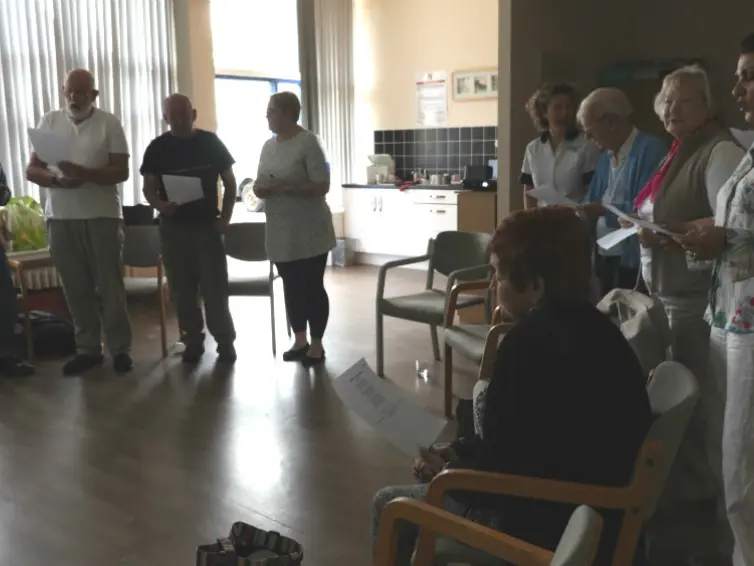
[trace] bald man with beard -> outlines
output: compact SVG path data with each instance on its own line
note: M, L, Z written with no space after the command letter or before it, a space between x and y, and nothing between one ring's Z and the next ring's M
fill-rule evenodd
M75 325L77 354L62 367L64 375L79 375L103 363L102 330L117 373L124 373L133 369L130 354L132 338L131 327L126 305L122 257L124 236L120 195L117 185L129 179L129 149L122 125L117 117L94 106L98 95L93 75L85 69L75 69L68 74L63 89L66 104L64 108L50 112L43 117L37 128L55 133L69 140L72 162L45 163L36 153L32 153L26 172L26 179L44 188L48 238L51 254L62 283L68 307Z
M204 353L204 319L196 297L203 298L207 327L217 344L218 362L232 365L237 360L234 345L236 335L229 308L228 267L222 236L231 219L236 195L236 181L232 167L235 161L216 134L193 127L197 114L189 98L181 94L173 94L163 102L164 118L171 130L151 141L145 152L140 171L144 178L144 194L147 200L160 214L160 232L163 256L170 289L176 308L182 340L186 347L183 356L184 363L197 364ZM167 175L199 179L204 197L177 205L168 198L163 178ZM218 178L222 179L224 190L222 210L218 210L217 188Z

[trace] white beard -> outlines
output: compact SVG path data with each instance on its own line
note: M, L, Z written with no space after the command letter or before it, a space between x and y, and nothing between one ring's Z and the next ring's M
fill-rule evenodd
M90 106L85 109L81 110L82 109L76 109L71 106L67 106L67 112L70 118L77 121L80 121L88 118L92 111L92 107Z

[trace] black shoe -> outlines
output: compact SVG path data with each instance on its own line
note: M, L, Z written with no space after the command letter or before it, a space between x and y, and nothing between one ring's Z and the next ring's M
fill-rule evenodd
M4 377L16 378L23 377L29 377L35 373L34 367L15 356L0 357L0 375Z
M95 355L85 354L77 354L63 366L62 372L66 376L80 375L103 363L104 359L102 354Z
M196 344L194 345L187 345L182 355L182 361L185 363L194 365L199 363L200 360L205 351L204 344Z
M321 356L317 357L306 355L302 358L301 362L303 366L308 368L313 367L320 365L324 362L326 357L323 349Z
M132 359L129 354L125 353L116 354L113 358L113 367L115 372L119 374L127 373L131 371L133 367L133 363Z
M308 343L303 346L299 348L292 348L287 351L283 353L282 357L283 361L289 362L290 361L298 361L303 359L306 355L309 349L310 345Z
M218 358L217 356L217 361L221 363L230 365L234 364L237 360L237 354L235 349L232 344L230 345L218 345L217 350Z

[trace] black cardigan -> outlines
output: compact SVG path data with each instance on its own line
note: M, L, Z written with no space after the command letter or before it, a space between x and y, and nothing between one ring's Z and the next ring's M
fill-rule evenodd
M498 350L493 374L487 393L483 424L483 440L475 436L455 444L459 459L451 466L534 477L609 486L625 486L630 482L636 457L651 422L651 412L641 365L619 329L591 304L549 305L534 310L505 336ZM454 494L474 507L494 508L502 531L542 547L554 550L575 506L515 498L484 495ZM621 512L606 512L602 540L595 564L608 564L613 553L620 524Z

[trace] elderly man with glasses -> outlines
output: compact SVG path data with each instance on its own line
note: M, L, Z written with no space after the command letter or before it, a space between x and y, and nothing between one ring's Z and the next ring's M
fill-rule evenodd
M667 152L667 145L657 137L637 130L632 121L633 109L625 93L616 88L600 88L589 94L581 103L577 117L587 135L593 139L602 149L588 193L584 210L588 218L595 222L596 238L600 238L620 228L617 216L604 208L603 204L610 204L627 213L632 212L636 197L652 176ZM634 288L638 280L640 263L638 242L635 236L625 240L608 250L598 249L595 255L595 270L600 281L602 296L615 288Z

